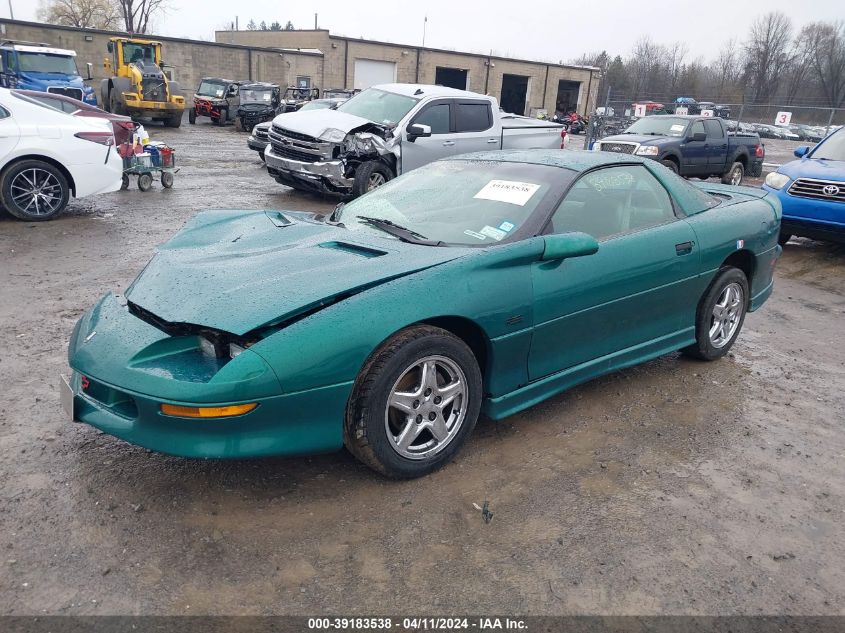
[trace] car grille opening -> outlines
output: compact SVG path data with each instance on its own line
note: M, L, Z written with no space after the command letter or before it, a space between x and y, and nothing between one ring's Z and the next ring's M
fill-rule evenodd
M167 101L167 92L164 80L159 80L147 77L144 77L142 83L142 99L148 101L164 102Z
M607 151L628 154L632 154L636 148L636 144L615 142L601 142L600 147L601 151Z
M48 92L53 94L57 94L69 97L78 100L82 100L82 90L77 88L61 87L48 87Z
M280 157L298 161L312 163L320 161L330 154L330 144L310 136L290 131L273 124L269 132L269 141L272 147L273 153Z
M815 179L803 178L797 178L788 189L788 193L792 196L834 202L845 202L845 182L828 181Z
M321 141L315 137L295 132L281 127L277 125L273 124L272 129L275 134L293 139L304 141L311 143L320 143Z

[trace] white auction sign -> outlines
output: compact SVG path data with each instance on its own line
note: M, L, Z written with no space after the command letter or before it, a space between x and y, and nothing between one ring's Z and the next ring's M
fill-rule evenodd
M792 113L787 111L782 111L777 113L776 118L775 124L779 126L786 126L790 125Z
M687 115L688 113L688 107L686 106L677 106L675 109L675 114L678 115Z
M701 116L704 117L714 117L714 110L710 109L703 109L701 112Z
M634 112L634 116L639 117L637 118L645 117L647 113L645 104L634 104L635 108Z

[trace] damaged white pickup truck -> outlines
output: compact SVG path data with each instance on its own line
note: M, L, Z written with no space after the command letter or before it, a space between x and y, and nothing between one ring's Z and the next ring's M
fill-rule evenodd
M441 158L470 152L500 149L549 149L562 147L563 126L529 118L501 113L496 100L492 97L439 86L408 84L385 84L364 90L335 109L306 110L278 115L273 121L264 155L268 171L279 183L298 189L348 198L358 196L401 174Z

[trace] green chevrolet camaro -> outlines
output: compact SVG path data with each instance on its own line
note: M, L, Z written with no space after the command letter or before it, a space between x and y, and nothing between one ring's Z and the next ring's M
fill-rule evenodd
M158 251L125 294L107 294L78 321L69 345L70 376L63 388L63 399L73 418L145 448L186 457L234 458L326 452L346 447L366 464L389 477L418 477L446 463L468 438L481 413L500 420L585 380L677 350L708 361L722 357L737 339L747 311L756 310L771 294L781 213L777 199L760 190L684 181L655 161L605 152L531 151L474 154L436 162L413 171L336 210L329 218L288 211L207 211L199 214Z

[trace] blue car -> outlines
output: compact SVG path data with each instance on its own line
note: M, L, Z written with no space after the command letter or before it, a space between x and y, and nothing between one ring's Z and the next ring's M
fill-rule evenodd
M780 238L780 243L785 244L793 235L845 243L845 126L829 135L811 149L807 146L799 146L793 151L798 160L789 162L767 176L763 188L780 198L783 210Z

